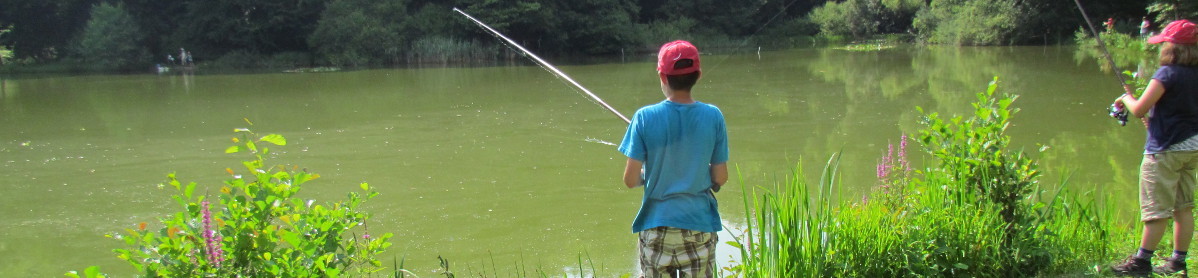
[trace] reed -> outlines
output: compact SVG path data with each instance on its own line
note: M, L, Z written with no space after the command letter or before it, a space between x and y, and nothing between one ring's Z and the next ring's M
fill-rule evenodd
M453 38L433 36L421 38L413 42L406 56L409 64L414 64L418 65L431 64L447 65L452 64L479 64L485 62L493 62L497 60L504 49L491 45L485 45L475 40L464 40Z

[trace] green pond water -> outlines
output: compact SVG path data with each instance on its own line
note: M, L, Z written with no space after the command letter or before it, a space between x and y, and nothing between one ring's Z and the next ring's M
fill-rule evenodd
M635 272L635 237L629 228L641 198L640 189L625 189L620 180L625 159L616 149L627 125L542 68L526 63L515 66L362 70L327 73L104 75L0 78L0 244L0 277L53 277L94 264L117 276L129 276L134 271L110 251L123 245L103 235L148 223L179 209L157 185L172 171L183 181L198 181L201 193L217 195L227 168L239 169L242 156L225 154L234 128L249 127L258 132L283 134L290 144L276 148L273 162L302 166L323 177L306 185L300 196L320 200L340 199L366 181L382 193L365 208L372 214L370 233L395 233L383 264L402 258L417 275L433 276L440 256L449 259L454 272L512 274L519 268L578 274L580 257L585 270L606 277ZM742 191L783 180L800 161L812 182L831 154L843 151L841 198L860 200L876 185L875 164L903 134L915 134L920 127L916 106L943 114L973 113L969 104L994 76L1000 76L1000 90L1021 95L1014 105L1021 109L1009 130L1017 145L1035 154L1047 174L1041 183L1050 187L1067 175L1072 190L1112 196L1134 221L1136 176L1145 129L1134 122L1120 128L1104 111L1120 91L1110 75L1099 70L1096 60L1076 58L1072 47L930 47L861 52L827 49L807 49L741 54L705 53L704 75L695 89L696 99L718 105L726 115L730 139L732 180L718 196L725 221L732 228L743 223ZM654 70L653 56L645 55L614 63L559 67L625 115L663 99ZM732 261L731 248L722 245L719 261ZM907 153L921 154L915 143ZM918 167L927 158L913 157Z

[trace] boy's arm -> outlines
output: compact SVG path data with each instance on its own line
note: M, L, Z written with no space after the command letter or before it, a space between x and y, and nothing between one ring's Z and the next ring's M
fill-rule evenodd
M642 170L643 162L632 158L628 158L625 169L623 177L624 182L628 188L634 188L640 186L644 184L642 178Z
M710 166L711 175L713 186L712 184L712 189L718 192L721 186L722 186L727 182L728 176L728 169L726 163L722 163L716 164Z

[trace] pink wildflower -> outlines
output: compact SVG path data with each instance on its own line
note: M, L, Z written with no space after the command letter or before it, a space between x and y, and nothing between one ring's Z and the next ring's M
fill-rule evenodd
M202 201L202 217L203 231L202 235L205 241L205 249L208 260L211 263L216 267L219 268L223 259L223 249L221 245L222 238L218 232L211 227L211 213L208 201Z

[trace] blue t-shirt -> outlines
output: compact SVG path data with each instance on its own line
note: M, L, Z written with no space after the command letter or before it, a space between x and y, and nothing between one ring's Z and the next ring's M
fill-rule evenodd
M1167 65L1159 68L1152 78L1162 84L1165 90L1152 109L1151 117L1149 119L1148 134L1145 146L1146 153L1162 153L1172 145L1183 141L1198 134L1198 68L1178 65Z
M704 232L717 232L722 228L715 198L709 190L712 186L710 165L725 163L728 159L727 136L723 114L716 106L699 102L688 104L679 104L667 100L659 103L641 108L633 117L619 150L628 157L644 162L646 181L642 205L632 226L633 233L656 227L664 226Z

